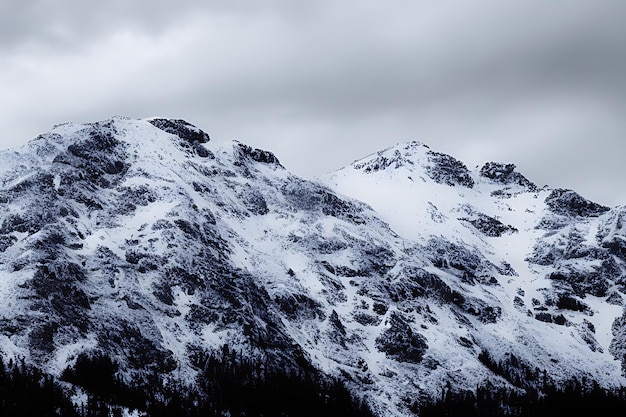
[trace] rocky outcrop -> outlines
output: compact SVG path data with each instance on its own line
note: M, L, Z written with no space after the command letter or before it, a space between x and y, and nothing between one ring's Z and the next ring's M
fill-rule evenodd
M548 196L545 201L549 209L554 213L565 216L596 217L610 210L609 208L588 200L584 198L574 191L563 189L555 189Z
M480 170L480 176L487 178L499 184L512 185L519 185L529 191L534 192L538 190L538 187L519 172L515 171L516 166L513 164L506 164L494 162L486 162Z
M449 155L437 152L429 151L428 153L430 164L427 168L428 175L436 182L452 186L459 185L464 187L471 188L474 186L474 181L470 174L470 173L465 164Z

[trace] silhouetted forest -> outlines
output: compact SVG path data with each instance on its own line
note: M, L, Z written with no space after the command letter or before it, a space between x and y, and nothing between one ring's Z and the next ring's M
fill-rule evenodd
M237 353L225 347L219 354L198 354L194 360L202 365L202 370L193 385L165 382L161 376L155 374L129 383L118 378L118 366L104 354L80 355L75 364L64 371L59 381L21 362L0 363L0 417L24 416L54 417L97 417L122 416L124 409L140 411L151 417L181 416L206 417L229 415L233 417L316 416L371 417L371 413L367 406L353 399L343 384L336 380L324 378L312 371L291 372L269 366L262 362L243 358ZM455 392L449 389L443 391L440 398L427 404L415 402L410 409L420 417L490 417L501 416L538 417L562 415L571 416L626 416L626 389L607 390L586 379L573 379L559 386L547 382L539 390L527 387L523 391L499 388L489 384L481 385L474 391ZM85 401L75 405L71 399L74 386L81 387ZM506 374L508 368L498 365L496 371Z
M0 358L0 416L13 417L58 416L76 417L80 415L75 411L72 403L53 378L36 369L28 367L22 362L16 364L12 360L6 365Z
M527 389L524 393L500 389L487 385L479 387L475 393L471 391L455 392L447 392L437 401L424 405L414 404L413 411L423 417L487 417L510 416L528 417L581 416L626 416L626 390L622 388L618 390L604 390L594 383L586 386L584 381L574 379L559 387L551 386L545 387L541 393L532 389Z
M448 389L443 391L440 398L427 404L413 404L412 411L423 417L486 417L509 416L521 417L588 416L626 416L626 388L608 390L600 387L597 383L586 378L574 379L558 384L552 381L546 373L521 362L513 354L507 354L504 362L495 362L487 352L482 352L479 356L479 360L494 373L508 381L511 385L520 389L506 389L487 383L477 387L475 391L466 391L454 392Z
M0 364L0 417L21 416L98 417L121 416L124 409L138 410L152 417L178 416L205 417L229 415L233 417L254 416L321 416L372 417L371 411L363 404L354 400L343 384L336 380L324 378L312 371L293 372L246 359L226 347L218 354L197 355L196 361L202 363L202 370L196 381L191 384L166 382L160 375L153 375L128 383L118 377L118 367L108 356L101 354L87 355L83 354L78 357L74 366L65 369L59 381L23 364ZM71 385L81 387L86 394L86 402L76 405L70 399Z

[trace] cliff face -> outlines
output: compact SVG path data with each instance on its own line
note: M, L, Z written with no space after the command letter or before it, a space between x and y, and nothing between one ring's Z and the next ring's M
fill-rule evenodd
M314 182L291 175L273 154L236 142L215 145L205 132L181 120L116 118L101 123L60 125L21 148L0 153L0 348L5 358L20 358L57 376L83 352L103 352L119 364L123 374L138 376L154 372L192 381L199 369L193 358L228 346L234 350L283 368L312 369L340 378L378 412L405 414L415 401L440 395L443 389L468 390L486 382L507 389L536 387L539 372L556 383L583 376L607 388L626 384L621 372L626 354L626 319L622 318L626 253L625 209L610 209L587 200L572 191L536 187L510 164L489 163L473 172L461 162L418 143L408 143L374 154ZM485 355L509 370L499 374L484 362Z

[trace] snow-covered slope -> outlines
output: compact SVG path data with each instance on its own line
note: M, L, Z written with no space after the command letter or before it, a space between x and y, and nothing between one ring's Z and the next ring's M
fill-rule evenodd
M484 350L497 362L523 364L517 368L545 370L552 378L564 380L581 374L610 386L622 386L623 336L623 309L624 249L623 208L609 209L588 201L572 191L537 187L516 171L513 164L488 163L474 173L452 157L432 151L425 144L410 142L376 153L327 176L323 181L336 191L368 203L405 241L406 247L429 258L432 263L426 270L436 275L461 294L476 297L479 307L473 314L423 333L429 343L428 354L433 354L448 372L455 372L466 382L477 364L475 357L467 358L458 353L450 354L452 345L459 345L460 333L455 341L452 335L457 328L468 332L473 351ZM485 320L481 314L490 308L491 317ZM485 378L484 373L477 372L476 379Z
M486 382L512 390L539 385L539 379L557 382L584 376L607 387L625 385L622 362L626 352L626 316L621 316L626 252L623 207L610 210L566 190L539 189L508 165L488 163L478 172L469 171L461 162L413 142L382 151L313 182L291 175L273 154L237 142L213 143L205 132L181 120L116 118L98 123L60 125L21 148L0 153L0 350L5 358L23 358L57 376L84 351L106 351L130 376L156 371L191 382L200 365L194 358L225 345L281 367L311 367L340 378L380 414L403 415L419 400L439 396L443 389L471 390ZM503 365L508 372L493 373L486 359Z

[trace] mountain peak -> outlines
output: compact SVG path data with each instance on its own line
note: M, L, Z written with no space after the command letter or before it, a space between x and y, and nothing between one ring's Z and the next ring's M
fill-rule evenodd
M379 171L384 171L388 169L398 169L405 166L409 169L419 162L429 147L421 142L412 141L410 142L404 142L377 152L352 163L352 167L356 170L361 170L366 173L371 173Z
M402 143L370 155L351 164L353 169L368 174L383 172L394 175L424 175L437 183L452 186L458 185L469 188L474 187L474 181L467 167L460 161L449 155L431 150L429 146L421 142L413 141Z

